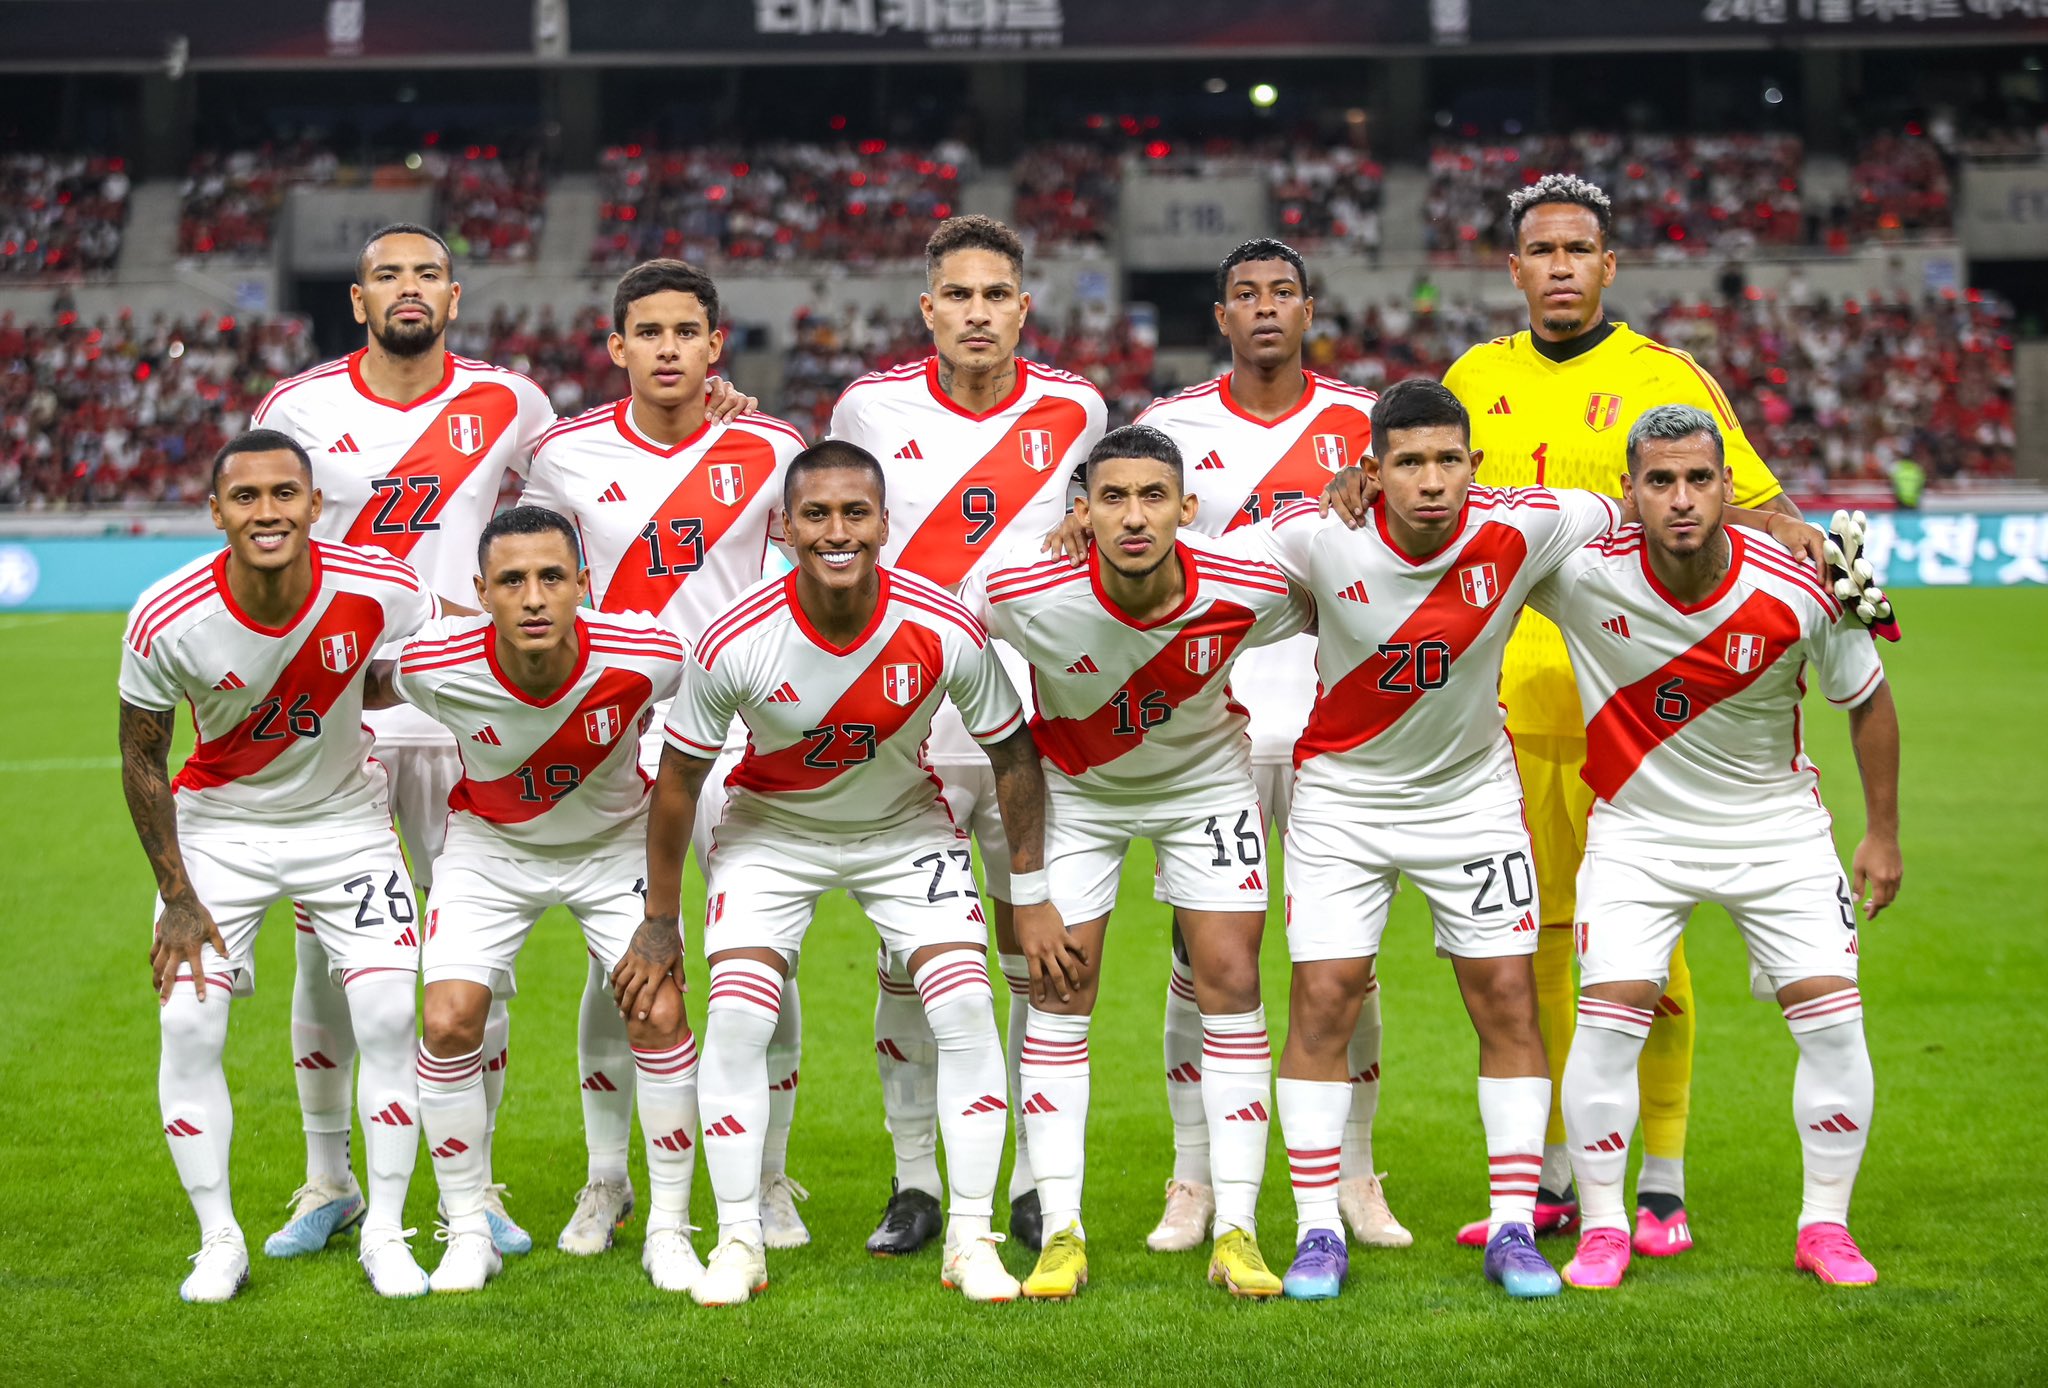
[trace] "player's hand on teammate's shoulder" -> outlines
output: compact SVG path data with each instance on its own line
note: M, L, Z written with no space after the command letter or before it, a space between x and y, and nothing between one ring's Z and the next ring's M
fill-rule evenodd
M1827 578L1826 540L1821 531L1810 523L1782 512L1771 512L1766 515L1765 533L1794 554L1804 558L1817 577Z
M1896 898L1902 881L1903 869L1901 849L1896 835L1866 834L1855 849L1852 859L1852 896L1863 904L1866 920L1874 921L1881 911Z
M712 422L722 424L759 409L759 398L741 392L730 382L719 376L711 376L706 379L706 394L707 412Z
M206 994L206 983L201 952L210 944L222 957L227 954L225 942L209 912L195 895L166 901L156 924L151 951L152 981L162 1003L168 1001L181 967L188 964L196 996L203 1001Z
M1049 902L1015 906L1015 925L1020 951L1026 956L1031 976L1031 998L1034 1003L1045 1004L1056 998L1062 1002L1070 1001L1072 991L1081 987L1088 961L1085 950L1072 940L1056 907Z
M678 988L688 991L682 967L682 944L679 917L649 915L643 921L612 975L613 990L622 1018L644 1020L652 1009L657 991L665 979L673 978Z
M1045 536L1041 546L1043 552L1056 555L1063 555L1076 567L1086 561L1091 541L1089 529L1073 511L1069 510L1055 527Z
M1379 494L1379 487L1365 472L1362 466L1352 465L1339 470L1326 486L1320 498L1319 513L1327 517L1334 510L1348 528L1357 529L1366 523L1370 506Z

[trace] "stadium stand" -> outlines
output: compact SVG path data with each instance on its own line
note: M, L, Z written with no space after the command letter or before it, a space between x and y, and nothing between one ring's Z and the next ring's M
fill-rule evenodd
M0 277L38 277L110 270L120 250L131 184L123 158L24 152L0 154Z

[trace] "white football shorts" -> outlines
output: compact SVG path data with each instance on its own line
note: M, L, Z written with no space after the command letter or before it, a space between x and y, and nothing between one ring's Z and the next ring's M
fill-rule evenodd
M728 814L719 826L709 858L704 950L706 957L739 948L770 948L794 959L822 895L842 887L875 925L889 954L906 959L916 950L935 945L987 945L989 928L974 877L966 832L955 826L943 805L936 805L912 822L856 841L830 841L807 838L786 828Z
M458 978L490 987L498 998L517 995L514 971L517 957L538 919L551 907L561 904L580 922L588 951L608 972L618 964L645 916L645 843L637 843L626 851L576 859L510 858L456 850L443 856L427 905L427 930L422 956L425 983Z
M207 947L201 965L211 984L227 983L238 997L253 992L253 947L259 927L270 905L287 898L295 903L299 928L316 935L340 981L378 969L418 971L420 938L417 900L396 833L390 827L348 827L329 832L288 837L225 839L189 835L181 840L182 857L198 898L212 916L228 949L224 957ZM152 922L162 914L161 897L155 900Z
M462 776L461 756L453 741L426 743L378 740L371 755L387 769L391 803L418 888L425 890L432 886L434 865L444 848L451 792Z
M1332 801L1326 791L1297 796L1284 845L1289 957L1296 962L1376 956L1380 950L1398 880L1405 873L1430 904L1437 952L1445 957L1484 958L1534 954L1538 944L1540 915L1529 836L1519 802L1496 803L1462 810L1454 806L1428 819L1403 816L1386 823L1370 822Z
M1707 863L1646 857L1637 849L1587 853L1578 873L1578 918L1575 929L1581 985L1636 980L1666 983L1670 957L1696 905L1715 904L1726 908L1745 940L1752 964L1753 988L1761 998L1774 998L1777 989L1802 979L1825 976L1858 978L1859 938L1849 884L1830 840L1818 837L1795 856L1765 862Z
M1104 804L1059 787L1048 788L1045 855L1051 898L1069 926L1109 916L1116 903L1124 859L1133 839L1151 840L1156 860L1155 898L1193 910L1266 913L1269 900L1265 822L1256 796L1247 785L1242 792L1196 814L1185 803L1160 814L1124 804Z
M716 758L700 790L691 842L701 872L707 862L714 833L725 811L727 778L744 754L745 742L735 746L729 741ZM651 780L657 775L664 745L664 718L657 717L640 739L639 750L640 769Z
M935 764L934 769L942 784L941 796L955 825L967 831L980 848L986 890L993 899L1008 902L1010 895L1010 852L996 795L994 767L983 754L978 761Z

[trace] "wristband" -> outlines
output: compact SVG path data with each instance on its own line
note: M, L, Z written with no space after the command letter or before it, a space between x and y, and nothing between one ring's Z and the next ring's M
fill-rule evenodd
M1014 906L1029 906L1049 903L1050 899L1046 870L1041 869L1031 872L1011 874L1010 903Z

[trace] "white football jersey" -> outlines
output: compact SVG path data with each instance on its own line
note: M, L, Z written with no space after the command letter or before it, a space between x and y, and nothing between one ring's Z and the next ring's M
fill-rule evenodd
M1608 533L1622 522L1619 503L1594 493L1473 487L1449 541L1429 557L1413 560L1396 547L1387 532L1384 505L1374 505L1370 522L1354 532L1335 517L1319 518L1315 502L1292 503L1255 531L1272 561L1317 600L1317 689L1314 707L1295 751L1297 793L1329 791L1360 809L1414 813L1517 802L1522 792L1498 697L1502 656L1529 589L1590 540Z
M1247 714L1230 691L1230 670L1240 651L1303 632L1315 614L1311 601L1270 564L1215 554L1203 539L1183 536L1175 548L1186 579L1186 599L1172 614L1142 625L1115 606L1102 587L1100 553L1091 551L1087 565L1076 569L1063 557L995 572L965 590L969 607L985 613L991 631L1017 648L1031 665L1034 740L1052 774L1092 799L1133 805L1196 804L1252 795Z
M1585 779L1597 797L1588 823L1588 848L1628 847L1667 858L1721 862L1773 859L1806 851L1816 837L1827 838L1831 821L1819 798L1817 770L1804 753L1800 716L1809 662L1829 703L1849 709L1866 701L1884 680L1883 668L1870 633L1851 621L1800 558L1757 532L1727 528L1733 556L1723 583L1702 602L1688 606L1675 601L1652 574L1639 525L1575 553L1559 571L1535 587L1528 601L1563 629L1587 723Z
M556 857L604 852L642 832L650 785L639 766L638 741L657 704L674 697L687 653L687 645L647 614L602 614L580 609L576 614L578 651L574 672L554 695L539 701L509 681L499 664L496 631L487 615L448 618L429 623L401 652L393 685L400 696L455 734L464 773L450 795L446 847L489 855Z
M695 640L714 617L763 577L767 545L784 543L780 525L784 469L806 444L794 427L766 415L750 414L726 424L711 423L672 447L656 444L634 426L629 398L588 412L547 431L534 455L522 502L555 510L575 522L591 574L592 603L600 612L648 612L686 643Z
M432 593L464 607L475 607L476 544L497 503L505 473L525 474L535 445L556 419L544 390L522 374L446 353L443 382L410 406L375 397L360 375L363 350L279 382L252 413L252 427L276 428L298 440L312 458L315 485L322 491L322 513L312 532L318 537L386 551L415 567ZM372 712L369 722L380 740L392 744L444 743L444 734L414 708L402 707Z
M1009 398L983 414L970 414L952 401L938 386L937 357L861 377L848 386L833 409L830 437L855 443L876 457L884 468L891 535L882 562L954 591L1021 536L1037 539L1054 529L1067 510L1069 478L1105 430L1106 408L1098 390L1083 378L1017 357L1017 382Z
M1153 403L1135 421L1158 428L1172 438L1183 454L1186 489L1200 501L1191 529L1215 537L1268 518L1289 501L1318 499L1334 473L1371 452L1370 416L1377 394L1307 371L1307 386L1297 406L1271 422L1242 410L1231 395L1229 374ZM1234 686L1249 709L1255 753L1263 760L1281 761L1289 755L1307 720L1316 690L1314 637L1305 635L1245 654L1234 676Z
M715 757L736 713L748 731L746 751L727 779L728 816L756 818L817 838L840 839L868 836L912 820L937 802L940 785L922 755L935 710L949 697L977 743L999 742L1020 727L1024 713L982 626L950 593L914 575L883 567L879 602L869 627L843 649L829 644L806 619L797 597L796 573L762 582L711 624L695 647L665 728L668 744L694 756Z
M143 709L174 709L181 700L191 703L198 743L173 782L181 833L256 838L273 831L389 829L384 771L369 760L372 739L363 726L364 670L377 646L413 635L435 612L434 600L410 566L376 551L315 540L312 544L313 585L304 607L282 628L261 627L239 608L227 584L228 550L196 559L147 590L130 611L119 678L120 698Z

